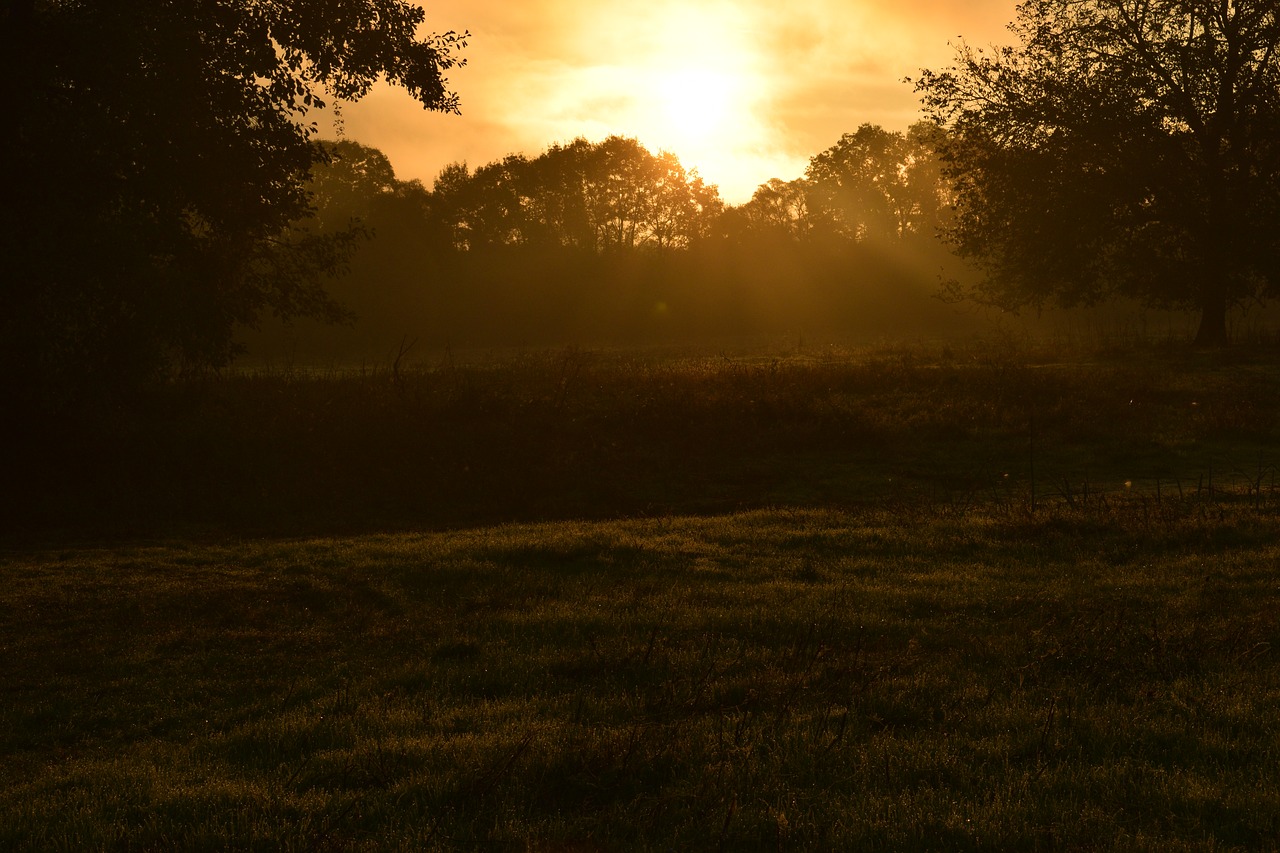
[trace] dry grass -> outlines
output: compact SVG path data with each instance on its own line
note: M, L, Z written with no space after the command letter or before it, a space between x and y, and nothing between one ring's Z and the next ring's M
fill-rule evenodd
M0 579L0 848L22 850L389 850L946 849L1275 850L1280 810L1280 628L1277 367L1269 349L1203 354L1154 349L1082 356L988 345L668 357L569 350L473 365L450 361L393 373L236 375L166 390L141 411L49 425L15 464Z
M396 371L236 374L164 389L135 409L43 424L18 440L1 517L10 532L118 538L163 535L290 535L443 528L507 522L720 512L775 506L831 507L923 500L965 504L975 499L1080 498L1134 489L1154 496L1233 490L1272 497L1280 436L1280 375L1272 347L1241 348L1223 355L1154 347L1120 353L1034 349L998 341L940 347L820 348L705 354L566 350L524 353L487 363L449 358Z
M1280 691L1276 517L1236 502L1207 515L1192 503L1165 502L1155 518L1120 500L1088 510L851 511L767 511L706 518L507 526L450 533L31 552L4 559L0 658L7 679L1 716L0 844L8 849L586 849L1007 849L1274 850L1280 806Z

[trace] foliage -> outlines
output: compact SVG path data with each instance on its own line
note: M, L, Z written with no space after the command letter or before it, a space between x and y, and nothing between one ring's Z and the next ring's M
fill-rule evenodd
M925 73L916 84L932 119L949 127L945 172L956 183L957 214L951 237L961 254L979 261L989 278L977 296L1008 308L1050 300L1070 305L1125 294L1152 304L1191 307L1201 312L1200 343L1225 343L1228 305L1273 293L1280 284L1280 17L1275 3L1192 0L1030 0L1021 4L1013 30L1022 44L988 53L962 45L955 68Z
M778 236L797 242L803 241L812 236L816 225L815 218L810 211L809 184L802 179L786 181L774 177L758 187L748 202L727 212L730 217L740 221L728 223L731 232L740 230L755 236L766 234Z
M561 247L600 253L639 248L663 250L692 248L714 236L751 243L765 235L798 241L833 238L846 241L896 239L911 235L932 237L946 204L945 189L935 156L940 131L922 122L903 134L867 124L812 159L804 178L788 182L775 178L761 185L747 204L726 210L715 187L705 185L695 171L689 173L669 151L651 155L637 140L614 136L595 144L584 139L552 147L533 160L517 153L469 172L465 164L454 164L443 170L433 187L438 209L454 231L457 248L472 251L514 246Z
M634 139L614 136L594 144L583 139L552 147L534 160L514 154L469 172L463 163L444 169L434 188L440 213L453 228L458 249L475 251L514 246L561 247L600 253L650 248L657 249L685 248L706 236L723 206L716 188L705 184L695 171L687 171L671 152L651 153Z
M837 231L855 239L896 239L911 234L933 237L943 205L943 186L935 167L935 131L927 125L917 123L904 134L865 123L856 132L843 135L835 145L812 158L805 175L818 207Z
M346 139L318 143L324 157L312 167L306 187L315 211L297 223L302 227L318 226L321 231L340 231L352 224L366 224L379 204L388 198L413 194L424 196L426 192L419 182L399 182L389 159L380 150Z
M310 167L324 159L305 116L328 99L356 100L383 76L431 109L457 109L443 78L461 41L455 34L419 38L423 9L399 0L311 0L291 4L261 0L132 0L115 3L28 0L7 4L0 23L4 102L9 121L2 154L16 180L10 187L0 226L0 247L9 269L0 299L0 353L9 383L39 395L79 396L174 369L224 365L233 352L232 329L270 312L282 316L337 314L320 285L323 276L342 267L354 236L301 234L289 227L311 208L304 186Z
M812 157L803 177L790 181L773 179L761 185L746 204L729 211L721 230L749 245L761 239L809 243L815 242L840 243L858 242L889 243L914 241L921 245L933 240L944 221L949 203L948 184L941 177L937 155L942 133L935 125L920 121L903 133L868 124L842 136L836 144Z
M414 324L426 321L433 312L429 299L443 287L441 267L452 250L451 236L434 211L432 195L417 181L398 181L387 157L381 151L350 140L320 142L326 160L313 166L307 187L315 206L315 214L294 224L295 233L315 232L324 237L353 233L362 237L344 275L328 283L326 289L331 298L351 314L352 323L339 324L265 322L260 334L242 332L239 339L247 346L255 342L261 350L266 341L282 338L296 340L298 327L314 328L318 337L329 340L354 339L368 344L360 349L377 349L380 355L407 332L407 317Z
M745 206L725 207L715 190L668 152L650 153L634 139L611 137L597 143L582 139L551 147L535 158L515 153L473 170L459 162L442 169L431 191L397 180L382 153L350 141L326 146L336 159L311 184L325 229L336 229L356 220L374 239L351 260L351 271L329 291L358 317L352 328L268 324L261 333L243 335L255 355L290 356L307 360L383 358L409 340L456 346L659 341L726 335L836 330L917 333L945 326L939 307L923 297L951 258L936 238L945 199L935 155L937 128L920 123L904 134L867 126L817 158L812 178L767 182ZM893 142L873 168L893 177L893 199L880 195L876 178L861 197L851 189L859 155L854 148L869 137ZM865 225L874 205L892 212L893 224L873 233Z

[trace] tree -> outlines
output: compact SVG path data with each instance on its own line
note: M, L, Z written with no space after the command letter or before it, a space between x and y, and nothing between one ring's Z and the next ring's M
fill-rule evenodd
M588 213L585 189L587 173L595 146L587 140L580 137L565 145L554 145L535 160L534 191L545 222L547 239L563 247L587 251L595 251L595 230Z
M736 209L748 231L761 236L768 235L798 241L807 238L815 228L810 212L809 194L811 187L803 178L785 182L778 178L773 178L757 188L750 200Z
M1280 3L1257 0L1027 0L1010 28L1022 43L986 52L961 45L956 65L937 73L926 70L916 84L930 118L950 131L943 143L944 172L954 182L956 211L950 237L960 255L975 259L987 277L974 296L1006 307L1053 302L1065 305L1127 295L1150 305L1200 310L1199 344L1225 344L1228 306L1246 299L1275 295L1280 277Z
M0 248L9 270L0 297L0 353L8 376L70 396L182 368L223 365L235 353L232 330L269 312L283 317L339 313L321 285L325 275L341 268L354 242L353 234L307 234L292 226L312 208L305 185L311 167L327 158L307 114L329 101L358 100L380 77L402 87L428 110L457 110L444 78L463 42L458 34L419 37L423 9L397 0L13 0L0 13L3 99L9 123L2 156L12 177L0 221Z
M468 247L477 249L519 245L529 242L531 184L529 162L522 154L511 154L502 159L480 167L470 176L465 193L461 198L464 202L462 213L467 224Z
M339 234L350 229L364 237L345 274L327 286L332 296L353 315L352 328L333 337L350 341L368 341L381 335L399 340L406 331L404 322L426 299L432 279L441 277L440 264L452 251L452 234L432 210L431 196L419 181L398 181L386 155L380 150L348 140L322 143L329 161L315 166L307 186L316 208L315 217L305 221L308 226ZM275 329L277 340L284 330ZM258 340L272 340L270 334Z
M918 122L906 134L865 123L854 133L845 133L835 145L811 158L805 177L814 217L836 232L852 239L896 239L916 234L932 237L942 205L940 199L943 186L936 168L936 131Z
M462 163L447 167L436 180L433 195L450 220L459 250L482 250L503 247L567 248L603 252L637 249L681 249L709 235L722 206L717 187L705 183L695 171L686 170L672 153L651 154L635 139L613 136L595 144L581 139L563 146L554 146L533 160L514 154L469 172Z
M812 158L806 172L806 177L822 209L829 212L838 230L853 239L897 237L902 231L904 215L906 141L902 134L865 123L855 133L843 135L837 144Z
M903 233L910 233L936 239L947 224L954 201L950 183L943 175L939 154L947 139L946 131L933 122L919 121L909 127L905 136L907 155L903 163L905 183L905 191L902 197L901 218Z
M385 154L379 150L350 140L319 142L324 158L312 167L306 189L309 193L314 213L299 224L306 226L313 222L324 230L341 231L353 223L366 224L379 199L394 195L403 184L396 179L393 167Z
M941 179L937 159L938 127L921 121L903 133L864 123L856 132L844 134L836 144L811 158L804 177L787 183L775 178L761 185L739 212L749 229L799 239L816 239L896 241L913 236L934 237L946 205L946 182Z

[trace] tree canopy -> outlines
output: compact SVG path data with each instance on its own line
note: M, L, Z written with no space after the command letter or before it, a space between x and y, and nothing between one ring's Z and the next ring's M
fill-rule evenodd
M869 124L862 125L855 133L845 133L836 144L812 158L805 174L817 209L825 211L832 227L849 237L877 239L898 238L910 234L925 234L932 237L942 207L941 196L942 187L937 178L933 148L936 132L931 126L920 122L905 134Z
M453 229L458 248L466 250L491 249L506 246L564 247L604 253L649 248L682 248L707 235L723 206L716 186L705 184L695 170L687 170L671 152L651 153L634 138L611 136L595 144L584 139L552 147L532 160L518 153L469 171L465 164L455 164L443 170L433 189L438 209Z
M892 243L915 238L935 239L948 207L948 186L941 178L936 150L943 132L931 122L917 122L904 133L865 123L854 132L843 134L835 144L811 157L804 176L788 182L776 178L760 185L750 200L732 212L732 229L745 230L751 239L770 238L776 240Z
M939 72L925 71L916 84L931 119L950 130L944 148L944 169L955 188L956 216L949 234L961 255L977 260L987 277L976 296L1008 307L1052 301L1068 305L1127 294L1153 306L1193 308L1201 311L1200 344L1225 343L1227 307L1243 300L1275 295L1280 279L1280 4L1263 0L1027 0L1010 28L1021 44L984 51L961 45L955 66Z
M4 103L10 122L2 153L13 178L0 224L0 244L9 270L0 297L0 344L9 374L72 394L181 367L222 364L233 354L232 329L267 312L282 316L336 314L321 285L324 275L342 266L353 235L307 233L292 226L312 208L305 186L311 166L328 158L307 116L328 102L358 99L380 78L405 89L428 110L457 110L444 78L464 37L454 34L419 36L425 13L418 5L392 0L15 0L0 10Z
M831 329L940 328L950 321L950 309L929 296L949 251L935 238L947 193L938 180L934 125L920 124L902 133L866 125L820 154L846 172L894 176L893 224L880 234L856 226L872 217L851 199L837 206L816 179L769 180L744 205L726 206L715 190L668 152L651 153L634 138L579 139L553 146L536 155L512 154L473 169L460 162L444 167L429 192L415 181L399 181L383 153L351 140L323 143L331 159L313 168L309 188L318 209L315 223L334 231L354 222L371 237L351 259L349 273L329 285L329 292L356 317L350 326L269 323L239 337L257 356L334 359L393 358L404 341L421 340L426 347L555 344L569 340L626 341L769 333L798 328ZM866 166L851 139L891 137L893 154ZM884 209L871 183L874 212Z

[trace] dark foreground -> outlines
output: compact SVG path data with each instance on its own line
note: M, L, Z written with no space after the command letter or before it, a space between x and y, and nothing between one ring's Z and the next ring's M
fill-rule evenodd
M241 372L173 385L119 406L47 415L6 445L6 488L0 495L0 542L128 541L139 537L339 534L457 528L496 523L720 513L778 506L824 508L944 502L960 509L974 501L1078 504L1099 491L1206 497L1226 489L1260 502L1276 498L1276 467L1280 460L1280 355L1273 344L1206 354L1175 345L1103 352L1028 349L991 341L942 347L904 346L857 350L829 347L730 353L537 351L466 363L448 353L405 370Z
M899 350L856 360L817 357L659 362L568 351L485 368L445 364L413 375L229 378L156 401L151 419L107 421L77 462L48 460L59 476L9 509L15 528L0 566L0 849L369 850L972 849L1275 850L1280 830L1280 496L1274 487L1279 399L1271 356L1144 353L1076 362L996 353Z
M36 551L4 559L0 666L6 674L0 717L0 848L19 850L355 850L982 849L1275 850L1280 812L1279 523L1247 504L1113 501L1086 508L822 512L777 510L716 517L498 527L456 533Z

